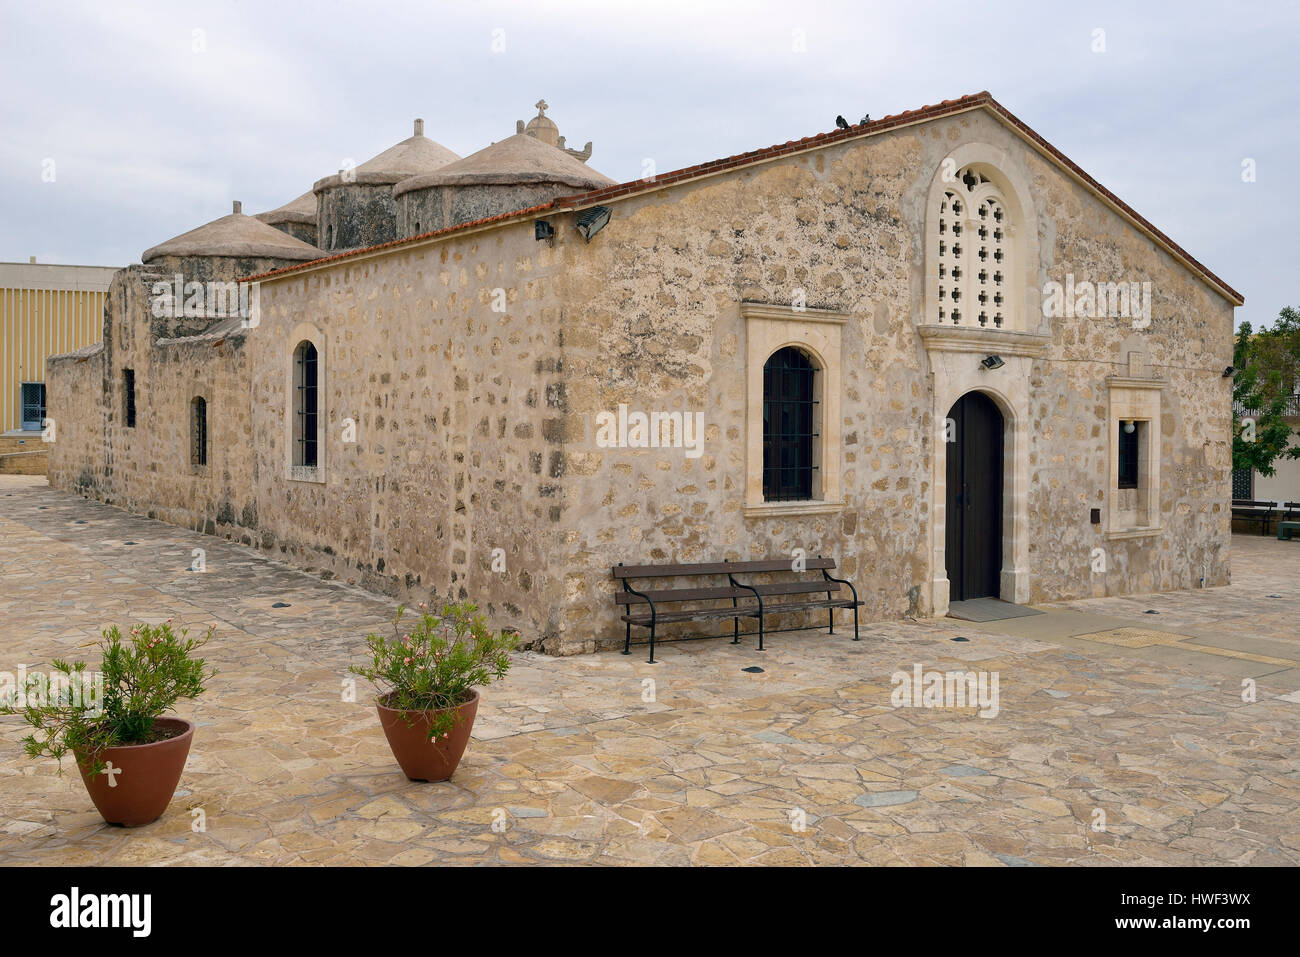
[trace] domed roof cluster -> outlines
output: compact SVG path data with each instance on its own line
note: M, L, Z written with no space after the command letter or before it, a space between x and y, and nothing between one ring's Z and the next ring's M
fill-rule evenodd
M274 259L288 264L321 258L333 252L369 246L493 214L523 208L560 195L612 185L614 181L585 165L591 153L590 141L582 151L568 149L556 123L544 113L548 104L539 100L537 117L516 123L516 133L464 158L424 135L424 120L415 119L413 134L361 164L319 179L308 192L273 210L246 217L236 202L234 212L146 250L141 259L146 262L163 257L206 257L225 260Z

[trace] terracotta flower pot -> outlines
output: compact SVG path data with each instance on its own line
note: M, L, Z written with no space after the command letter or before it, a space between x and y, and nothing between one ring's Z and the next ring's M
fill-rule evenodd
M157 742L106 748L99 754L99 762L109 767L107 771L91 777L89 764L80 753L76 754L78 768L94 805L108 823L131 827L148 824L158 819L165 811L177 787L191 747L195 726L191 722L176 718L158 718L154 726L160 729L178 729L181 733Z
M453 709L443 709L457 712L457 721L446 738L428 739L431 717L444 711L406 712L386 707L382 697L377 704L380 721L391 749L402 770L410 780L439 782L448 780L454 773L468 744L480 697L478 691L472 691L472 698Z

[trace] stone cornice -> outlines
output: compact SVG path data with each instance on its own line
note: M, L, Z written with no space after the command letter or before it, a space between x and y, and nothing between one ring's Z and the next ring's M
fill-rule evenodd
M949 352L988 353L1036 358L1044 353L1053 340L1050 335L992 328L938 324L924 324L916 327L929 351Z
M1107 376L1105 381L1109 388L1119 388L1161 390L1165 389L1168 384L1167 380L1148 377L1138 377L1118 375Z
M741 301L740 306L741 317L748 320L753 318L786 321L822 322L842 324L848 322L849 314L843 311L822 308L804 307L797 309L793 306L749 301Z

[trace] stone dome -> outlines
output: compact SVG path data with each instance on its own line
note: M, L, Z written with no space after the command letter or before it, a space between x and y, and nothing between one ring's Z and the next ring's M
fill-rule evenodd
M416 175L432 172L460 159L456 154L423 135L423 120L415 119L413 135L351 170L344 170L315 182L313 191L319 198L317 229L317 242L328 252L368 247L384 243L397 237L397 212L392 185Z
M529 135L552 147L559 147L559 132L558 125L544 113L548 106L545 101L541 100L535 105L538 109L538 115L530 120L523 131Z
M308 244L316 245L317 239L318 199L313 191L308 191L290 202L273 210L257 214L254 218Z
M566 150L547 143L524 130L439 170L407 178L392 187L396 207L398 236L414 236L544 203L557 197L611 185L614 181L589 167Z
M218 257L248 259L260 258L303 261L321 258L323 252L314 246L286 234L254 217L243 214L240 203L235 201L233 212L150 248L142 254L142 261L146 263L166 257L186 258L205 257Z
M398 143L349 171L341 171L316 182L312 188L315 193L345 185L390 185L410 176L433 171L460 159L458 155L435 141L424 136L424 120L415 119L413 136Z
M273 225L284 222L315 223L317 212L317 203L314 191L309 190L292 201L272 210L254 215L254 218L262 222Z
M409 177L396 184L393 189L395 197L414 190L445 186L492 185L512 185L532 183L547 183L562 184L580 191L612 185L615 181L593 169L563 150L526 132L515 134L436 171Z

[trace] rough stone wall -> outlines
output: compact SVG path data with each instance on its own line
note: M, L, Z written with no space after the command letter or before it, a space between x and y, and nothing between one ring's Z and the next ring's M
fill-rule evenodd
M1128 320L1057 320L1048 353L1033 364L1030 434L1030 570L1034 600L1150 591L1226 582L1229 394L1218 375L1230 360L1232 308L1169 256L983 113L963 115L621 202L609 227L572 261L565 332L571 443L567 447L570 503L566 584L570 630L585 636L577 650L621 633L607 571L613 563L745 559L807 551L835 555L867 604L866 620L926 611L933 437L928 356L914 326L924 310L925 197L942 156L969 137L995 142L1033 181L1043 242L1038 286L1071 271L1083 279L1152 281L1155 299L1151 326L1141 334L1156 373L1170 380L1163 399L1162 532L1155 538L1107 542L1089 520L1089 507L1103 507L1109 457L1105 377L1128 372L1121 346L1133 332ZM789 304L801 289L808 304L850 312L843 334L843 509L834 515L744 517L743 325L737 304L741 299ZM707 424L705 455L692 461L679 450L596 449L594 416L621 403L640 410L702 410ZM1108 550L1108 571L1098 578L1089 562L1096 543Z
M541 204L560 196L574 194L576 187L558 183L520 183L522 184L440 187L408 191L396 197L398 235L404 238Z
M1233 308L1184 267L1074 182L1067 180L1035 152L1022 151L1051 243L1045 245L1042 280L1062 282L1070 272L1079 280L1151 282L1151 326L1139 330L1127 319L1053 318L1053 347L1046 361L1037 362L1032 394L1030 499L1033 594L1036 600L1139 593L1226 584L1230 579L1228 552L1231 487L1231 380L1220 375L1232 360ZM1104 506L1109 475L1106 375L1127 375L1126 351L1144 351L1153 373L1169 382L1161 397L1160 535L1154 538L1106 540L1103 528L1089 524L1088 508ZM1107 572L1093 572L1088 559L1094 547L1105 550Z
M396 239L397 211L390 183L354 183L331 186L318 193L317 237L320 241L319 248L332 252L376 245Z
M807 155L624 201L614 207L614 219L575 260L566 319L572 432L584 438L570 446L572 511L567 589L571 627L584 635L583 649L623 632L613 605L609 568L618 562L744 560L791 555L795 548L836 557L866 603L863 621L917 611L914 587L925 579L928 457L925 436L929 412L919 348L912 327L910 260L914 252L900 201L920 172L916 138L897 133L858 147ZM738 304L743 300L789 305L802 289L808 305L851 313L842 335L842 510L834 514L748 518L742 512L745 484L745 331ZM695 460L678 449L611 449L595 447L595 415L622 404L643 411L679 409L704 412L704 452Z
M157 344L158 327L171 322L154 317L150 308L153 284L170 277L148 267L132 266L117 273L106 300L104 348L88 356L67 355L53 360L48 395L58 434L51 450L50 480L53 485L165 521L252 544L258 527L249 447L248 368L243 339L238 333L221 340L202 338ZM202 395L207 402L208 466L191 465L191 399ZM125 425L124 369L135 370L136 427Z
M526 642L559 643L562 579L555 564L564 514L562 441L566 398L559 279L563 272L563 249L534 241L530 222L264 283L262 323L250 336L259 521L279 552L301 565L411 600L474 599L499 626L519 627ZM325 484L288 478L286 369L304 320L317 328L324 338ZM493 550L499 548L506 570L493 571ZM344 440L347 419L355 423L355 441Z
M273 270L292 263L288 260L266 257L198 256L158 256L144 264L144 272L156 274L159 280L171 282L175 274L181 274L186 282L233 282L243 277Z
M314 246L317 244L317 228L315 222L282 221L269 224L273 227L295 238Z

